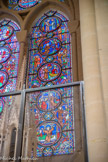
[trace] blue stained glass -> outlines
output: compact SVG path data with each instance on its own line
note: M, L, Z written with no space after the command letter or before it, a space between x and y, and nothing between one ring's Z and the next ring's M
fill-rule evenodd
M60 2L64 2L64 0L59 0Z
M47 18L46 18L42 21L40 25L40 29L45 32L51 32L55 30L60 27L61 23L61 19L60 19L57 17L49 17Z
M4 26L0 27L0 41L6 40L8 38L13 34L13 28L10 26Z
M17 11L19 11L24 10L28 8L33 7L42 1L40 0L8 0L8 7L9 9L13 9Z
M50 112L47 112L44 116L45 120L51 120L53 116L54 115Z
M52 154L52 149L50 147L46 147L48 148L45 148L43 152L44 156L51 156Z
M47 39L42 42L41 43L39 47L39 50L42 55L51 55L56 53L60 50L61 46L61 43L59 39L55 38L50 38L52 39Z

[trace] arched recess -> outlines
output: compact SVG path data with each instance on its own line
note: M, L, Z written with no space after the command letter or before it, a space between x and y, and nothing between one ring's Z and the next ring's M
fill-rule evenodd
M15 151L15 147L16 137L16 130L15 126L12 130L11 134L11 138L9 152L9 156L11 159L14 158Z

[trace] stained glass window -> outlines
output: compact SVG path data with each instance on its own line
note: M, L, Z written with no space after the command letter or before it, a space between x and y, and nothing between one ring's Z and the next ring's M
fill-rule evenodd
M71 51L71 47L70 43L71 41L69 31L67 24L68 23L68 19L58 12L56 11L50 11L46 13L34 24L33 28L32 26L30 45L30 49L29 54L30 52L29 63L29 88L33 88L35 87L55 85L59 84L63 84L72 82L72 64Z
M29 78L28 83L29 88L33 88L37 87L63 84L72 82L72 67L71 38L69 32L68 25L67 27L68 19L64 15L56 11L51 10L44 14L33 26L31 30L30 39L29 59L29 63L28 78ZM74 152L75 148L75 143L74 120L74 106L72 97L73 95L73 88L60 88L55 90L49 90L32 93L29 97L29 106L30 110L34 113L35 118L35 122L37 133L37 139L38 143L37 148L37 157L56 155L69 154Z
M8 7L9 9L13 9L18 11L27 9L28 8L32 7L40 3L42 1L40 0L8 0L8 5L9 3Z
M13 21L8 19L2 19L4 20L0 20L0 93L10 92L15 90L16 86L17 77L18 69L19 53L20 47L16 37L16 32L20 30L20 26ZM3 98L0 98L0 114L2 113L5 101Z
M60 155L74 153L75 149L75 137L74 120L73 91L74 90L70 87L66 88L60 88L52 90L48 90L39 92L31 93L29 96L30 101L28 102L30 103L29 107L34 114L35 118L35 122L37 133L37 157L47 156L56 155Z

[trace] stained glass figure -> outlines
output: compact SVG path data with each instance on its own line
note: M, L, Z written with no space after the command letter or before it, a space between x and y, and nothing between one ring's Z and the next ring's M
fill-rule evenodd
M43 15L34 25L32 28L31 35L30 45L29 56L29 75L28 73L29 79L29 88L31 88L43 86L48 86L52 85L63 84L72 82L72 68L71 47L71 41L68 27L67 22L68 24L68 19L63 15L57 11L53 11L51 10Z
M59 105L61 101L59 92L55 91L50 91L52 92L44 92L39 95L37 101L37 105L40 110L45 111L50 111L54 109Z
M55 90L49 90L32 93L30 94L29 99L29 109L34 113L37 136L37 157L47 156L56 155L69 154L74 152L75 150L75 139L74 120L74 110L73 97L72 99L73 93L73 89L70 87L66 88L59 88Z
M33 7L41 2L41 0L8 0L8 7L9 9L13 9L18 11L28 9L26 8L30 8Z
M2 26L4 27L0 27L0 41L6 40L8 38L13 34L13 28L9 26Z
M0 20L0 93L11 92L9 91L14 91L16 87L16 83L17 79L18 69L19 53L20 47L16 37L16 32L19 31L20 31L20 29L19 25L14 22L13 20L7 19L2 19L4 20ZM1 98L0 103L1 103L1 107L0 109L3 110L3 103ZM2 112L1 110L0 112Z

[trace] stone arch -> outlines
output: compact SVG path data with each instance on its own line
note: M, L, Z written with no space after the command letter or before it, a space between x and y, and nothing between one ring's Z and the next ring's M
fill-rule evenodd
M59 3L57 0L52 1L54 0L47 0L42 2L39 4L40 5L34 7L27 16L24 21L23 28L24 30L28 30L28 32L30 28L32 23L33 23L35 19L39 17L46 11L51 9L58 10L64 13L69 19L71 21L75 19L74 14L74 6L72 11L68 6L69 5L67 5L63 3L63 5L60 1Z
M15 12L16 11L11 11L11 13L9 9L0 9L0 19L4 18L8 18L14 20L17 24L18 22L18 24L22 29L23 21L21 17L22 16L18 16L20 15Z

